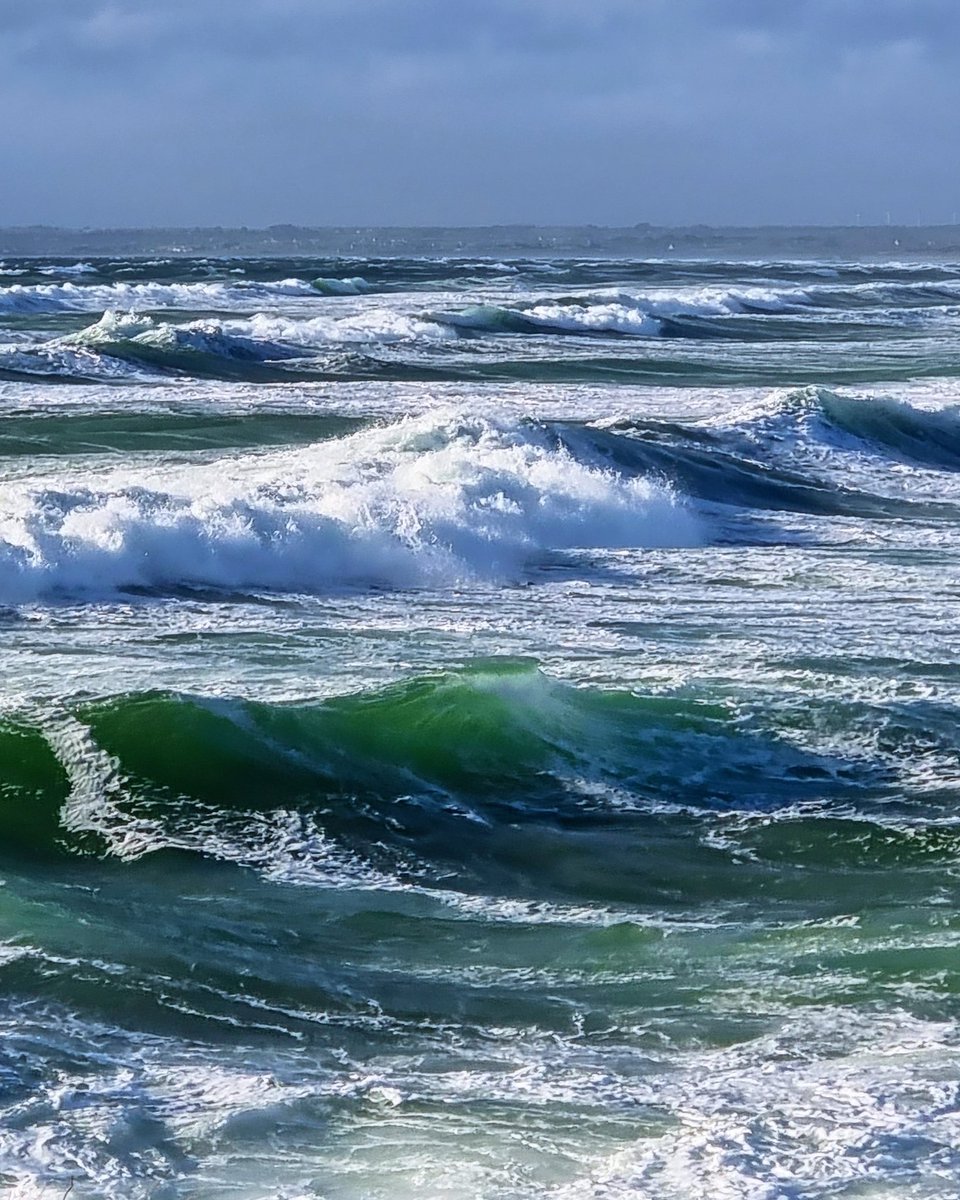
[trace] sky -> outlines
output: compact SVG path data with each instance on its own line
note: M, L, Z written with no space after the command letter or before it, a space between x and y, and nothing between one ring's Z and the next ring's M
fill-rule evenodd
M885 223L947 223L960 209L960 0L0 0L0 225L130 226L306 224L310 225L653 224Z

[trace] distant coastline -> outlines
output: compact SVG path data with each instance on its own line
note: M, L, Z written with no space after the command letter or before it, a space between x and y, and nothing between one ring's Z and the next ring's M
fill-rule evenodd
M960 258L960 226L857 226L665 227L642 224L630 227L509 225L481 227L309 227L277 224L264 229L215 227L177 228L73 229L40 226L0 228L0 257L33 256L264 256L491 256L549 257L558 255L653 258L665 257L794 258L799 259L885 257Z

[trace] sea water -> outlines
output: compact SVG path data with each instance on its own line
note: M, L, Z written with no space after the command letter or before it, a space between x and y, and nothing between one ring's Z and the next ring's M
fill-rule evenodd
M960 265L941 262L524 260L504 258L10 260L0 267L0 1178L9 1195L210 1200L453 1200L607 1200L954 1200L960 1188Z

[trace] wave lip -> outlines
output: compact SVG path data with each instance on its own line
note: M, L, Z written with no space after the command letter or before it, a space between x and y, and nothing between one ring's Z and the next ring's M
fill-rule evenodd
M701 542L700 526L668 487L642 477L628 477L567 453L546 430L480 419L433 415L274 455L237 456L222 466L213 480L207 467L175 470L145 483L119 473L98 488L69 483L56 487L11 486L7 513L0 524L0 602L21 603L45 597L201 587L309 592L340 586L446 586L460 582L518 580L533 565L556 552L581 548L689 545Z
M541 795L552 812L558 803L557 782L584 784L583 793L565 804L594 806L593 784L604 779L658 794L664 780L713 807L749 797L765 796L768 803L801 792L843 785L829 761L739 729L730 707L690 699L644 696L628 691L579 687L548 677L532 659L493 657L455 670L408 680L372 692L336 697L317 704L287 705L211 700L153 694L99 707L93 714L93 728L118 738L108 749L121 754L128 731L136 735L138 752L153 755L144 733L151 727L186 722L198 737L218 729L210 744L233 756L245 741L248 752L275 771L323 776L343 792L389 796L409 790L479 799L491 810L520 806L534 810ZM225 797L231 792L205 769L199 774ZM191 773L197 756L190 755L174 771ZM178 779L173 790L192 790L185 779Z
M701 425L681 426L624 419L584 426L557 426L557 435L575 454L591 447L606 461L633 472L659 476L672 482L687 496L711 505L776 512L795 512L818 516L890 521L908 518L955 523L960 513L956 505L942 499L892 492L877 481L841 481L822 470L822 445L813 455L804 451L793 461L787 434L759 434L756 428L734 424L722 439L705 431ZM756 443L765 438L772 443L758 456ZM802 444L798 429L791 429L790 438Z
M841 432L884 449L888 454L921 465L956 471L960 469L960 405L936 410L922 409L903 401L888 397L855 398L821 390L817 397L824 420Z

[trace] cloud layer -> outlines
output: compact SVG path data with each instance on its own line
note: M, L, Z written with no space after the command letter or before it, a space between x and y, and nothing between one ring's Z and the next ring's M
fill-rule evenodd
M91 0L9 0L0 7L0 224L406 224L511 222L630 224L646 220L661 223L875 222L949 221L960 204L960 13L955 0L389 0Z

